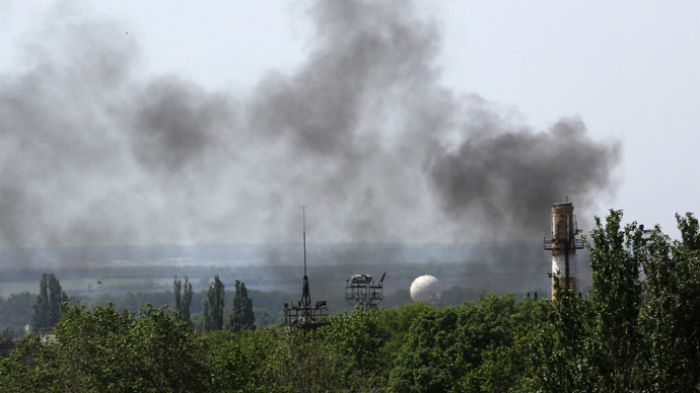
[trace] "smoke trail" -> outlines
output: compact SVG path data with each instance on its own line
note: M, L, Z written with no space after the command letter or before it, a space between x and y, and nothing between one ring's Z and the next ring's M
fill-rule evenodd
M545 133L507 120L496 107L476 96L454 92L439 83L440 69L435 60L440 48L440 34L435 21L420 18L409 1L320 1L310 6L309 15L315 29L309 56L297 71L289 74L271 72L241 101L241 92L210 91L174 75L143 77L136 43L111 23L78 24L64 20L29 46L30 67L21 73L0 75L0 246L9 247L58 245L73 246L173 243L288 241L297 239L299 206L304 202L310 207L309 230L315 241L343 242L442 241L483 239L497 233L516 238L540 238L548 204L569 194L579 209L592 206L595 196L610 189L610 173L619 159L619 145L590 139L580 119L559 120Z

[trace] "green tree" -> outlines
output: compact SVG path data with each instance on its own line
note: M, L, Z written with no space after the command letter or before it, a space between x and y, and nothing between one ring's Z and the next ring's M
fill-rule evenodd
M622 210L611 210L604 224L597 216L588 245L591 261L593 284L592 292L585 296L579 296L569 288L557 288L558 296L552 302L552 308L536 353L542 366L535 375L541 389L548 392L586 392L635 391L643 387L643 351L642 338L638 324L642 298L642 287L640 277L640 269L647 255L643 231L634 223L622 226Z
M559 280L557 276L552 280L557 286L556 291L558 296L550 301L539 302L547 307L547 315L546 322L537 327L532 336L535 342L530 363L538 366L531 365L537 388L530 390L556 393L580 393L592 391L596 380L596 372L591 369L590 358L591 323L593 319L590 299L578 296L573 288L566 288L559 286Z
M209 392L210 372L205 358L204 347L192 330L185 322L170 317L164 310L148 307L139 313L117 312L111 305L96 308L92 311L77 306L66 306L63 311L63 317L54 330L57 339L43 345L39 344L38 336L29 336L21 341L8 358L0 360L0 384L2 392L91 392Z
M288 389L278 380L270 376L275 372L269 369L268 365L273 354L283 345L281 328L264 329L243 331L236 333L229 330L225 330L209 333L201 337L207 348L207 361L211 376L210 391L215 392L257 392L294 391Z
M346 382L345 387L350 391L384 391L388 380L388 373L389 369L384 361L382 347L386 344L389 333L382 326L382 315L381 310L356 307L352 313L344 313L336 315L330 318L329 325L319 332L337 360L338 359L341 366L337 368L337 378Z
M385 338L383 330L381 331L379 318L380 312L375 309L363 309L358 307L351 313L345 313L334 316L330 319L330 324L328 328L323 331L325 339L340 353L352 359L351 367L358 370L365 370L371 367L377 363L379 354L379 350Z
M248 293L244 283L237 280L235 282L235 294L233 302L233 307L229 324L231 329L236 332L243 330L255 329L255 318L253 309L252 300L248 297Z
M210 285L204 303L204 308L203 331L208 332L223 329L224 305L224 299L225 293L223 284L220 280L218 275L216 275Z
M31 320L31 326L33 330L41 332L48 331L53 328L59 320L61 315L61 305L68 300L67 295L62 290L59 280L51 273L43 273L40 283L40 291L33 309Z
M0 357L4 356L4 355L8 354L14 345L12 335L9 329L2 329L0 332Z
M442 309L434 308L420 314L415 319L394 362L395 366L391 372L390 387L395 392L443 392L473 390L480 391L468 380L462 380L465 376L479 367L486 352L494 348L512 346L518 331L534 323L539 314L526 311L510 296L501 296L489 295L473 303L466 303L458 308L450 307Z
M652 392L686 392L700 390L700 372L698 368L700 361L700 234L698 221L690 212L683 216L676 216L681 237L680 241L671 242L668 236L663 234L658 226L652 230L648 243L650 256L644 265L645 276L644 287L645 296L641 316L641 327L648 354L646 369L646 390Z
M591 344L593 357L589 363L595 367L600 391L627 391L642 386L640 362L642 353L641 338L638 326L641 303L642 285L639 277L642 263L647 256L643 232L635 222L622 227L621 221L623 215L621 210L611 210L604 226L597 216L595 220L596 224L591 233L590 257L593 277L592 304L594 315Z
M512 343L506 342L502 345L495 345L489 346L481 353L481 359L476 367L472 369L461 378L457 390L461 392L508 392L512 393L542 391L536 377L538 369L543 365L537 351L540 342L546 333L544 329L546 319L552 308L550 302L525 299L516 303L516 312L511 316L520 321L512 326Z
M380 327L386 337L385 341L380 349L381 363L388 364L392 363L406 341L410 329L415 320L423 313L432 311L433 307L423 303L411 303L400 307L384 308L380 309L379 320Z
M686 392L700 389L700 374L697 367L700 357L700 239L697 220L690 214L677 218L681 236L681 241L673 241L657 227L650 231L645 231L635 223L622 226L622 211L612 210L603 225L596 217L596 226L591 234L590 252L593 275L593 291L589 296L581 297L565 292L552 303L553 309L536 352L543 366L536 373L540 390L554 392L606 392L610 391L671 392ZM640 278L640 267L644 272L644 277Z
M359 381L353 381L346 378L346 370L351 361L347 358L338 354L323 336L323 327L310 331L294 328L290 329L283 327L270 329L276 334L274 350L270 352L266 360L263 374L265 391L280 392L349 392L354 391L361 392L366 390L351 390L352 385L357 385Z
M192 286L187 277L185 277L184 286L181 279L177 279L177 276L174 281L175 310L177 317L188 323L191 323L191 317L190 308L193 296Z
M38 360L43 349L39 341L39 336L35 335L28 335L19 340L18 344L7 357L0 357L0 383L3 393L23 393L56 392L58 390L52 387L52 380L55 374L50 370L47 372L41 372L37 366Z

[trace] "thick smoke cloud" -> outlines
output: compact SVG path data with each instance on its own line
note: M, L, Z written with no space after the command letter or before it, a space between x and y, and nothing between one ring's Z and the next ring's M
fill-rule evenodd
M132 151L139 163L148 169L167 172L178 172L192 162L203 159L209 148L220 144L220 130L232 127L232 114L226 97L207 93L196 86L173 78L163 78L147 85L138 95L134 106L131 142Z
M598 144L587 138L584 124L578 119L565 119L558 122L547 132L534 133L527 130L496 130L484 135L477 135L464 141L455 152L442 152L435 157L430 167L430 177L446 214L480 223L479 230L491 234L492 239L497 235L519 238L541 230L546 212L551 203L562 199L564 195L571 196L584 211L591 206L596 191L609 187L609 173L617 162L619 147L615 145Z
M499 108L476 96L452 91L440 83L440 67L435 61L441 45L437 23L418 16L410 1L319 1L310 6L309 15L315 30L307 60L292 74L270 72L251 92L210 91L176 75L146 76L141 72L137 43L111 23L60 21L27 47L28 66L22 73L0 73L0 245L4 248L35 246L86 246L165 243L282 242L298 240L300 205L309 205L309 231L318 242L417 242L482 240L497 234L519 239L541 238L550 202L570 196L580 212L593 205L598 194L610 190L610 172L618 161L619 145L591 140L581 119L558 120L548 131L538 132L501 114Z

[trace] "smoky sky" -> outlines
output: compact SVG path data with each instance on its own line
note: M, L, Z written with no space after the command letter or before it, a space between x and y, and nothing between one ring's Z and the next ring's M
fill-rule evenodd
M440 83L440 65L436 62L441 40L439 21L420 16L410 1L320 1L310 4L307 15L314 28L306 58L292 73L271 71L250 91L210 90L180 75L145 75L137 39L112 22L97 20L88 23L61 16L22 42L25 64L21 72L0 70L0 247L5 248L27 247L260 242L285 242L298 240L301 205L306 204L310 239L320 242L441 242L482 240L500 236L515 239L537 239L544 235L549 205L568 196L576 205L579 216L595 205L597 196L611 192L611 172L619 161L620 147L616 141L593 141L580 117L554 118L549 129L535 131L474 92L457 92Z

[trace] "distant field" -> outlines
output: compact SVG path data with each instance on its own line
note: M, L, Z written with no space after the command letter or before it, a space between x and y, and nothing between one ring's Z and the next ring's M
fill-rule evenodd
M93 296L103 293L118 293L144 291L149 292L171 290L173 283L173 277L157 278L146 278L142 279L134 278L116 278L98 279L94 278L62 279L59 277L63 290L72 295L76 294ZM0 282L0 297L6 297L16 293L26 292L37 293L39 290L39 277L36 280L24 281ZM191 281L194 286L200 286L201 279L192 277Z
M213 275L219 275L228 291L236 280L242 280L250 290L296 294L300 291L302 272L299 245L258 246L244 245L240 246L97 248L91 249L53 249L0 251L0 297L7 297L14 293L37 292L41 273L48 272L54 273L69 296L92 296L144 292L160 292L172 290L173 277L189 277L196 292L205 290ZM385 293L407 290L414 278L423 274L431 274L439 278L446 288L459 286L475 293L490 292L504 292L523 293L544 290L550 286L547 274L551 266L551 257L546 257L539 242L490 243L462 245L309 245L309 274L312 296L343 299L346 279L356 273L371 274L378 277L386 271Z

